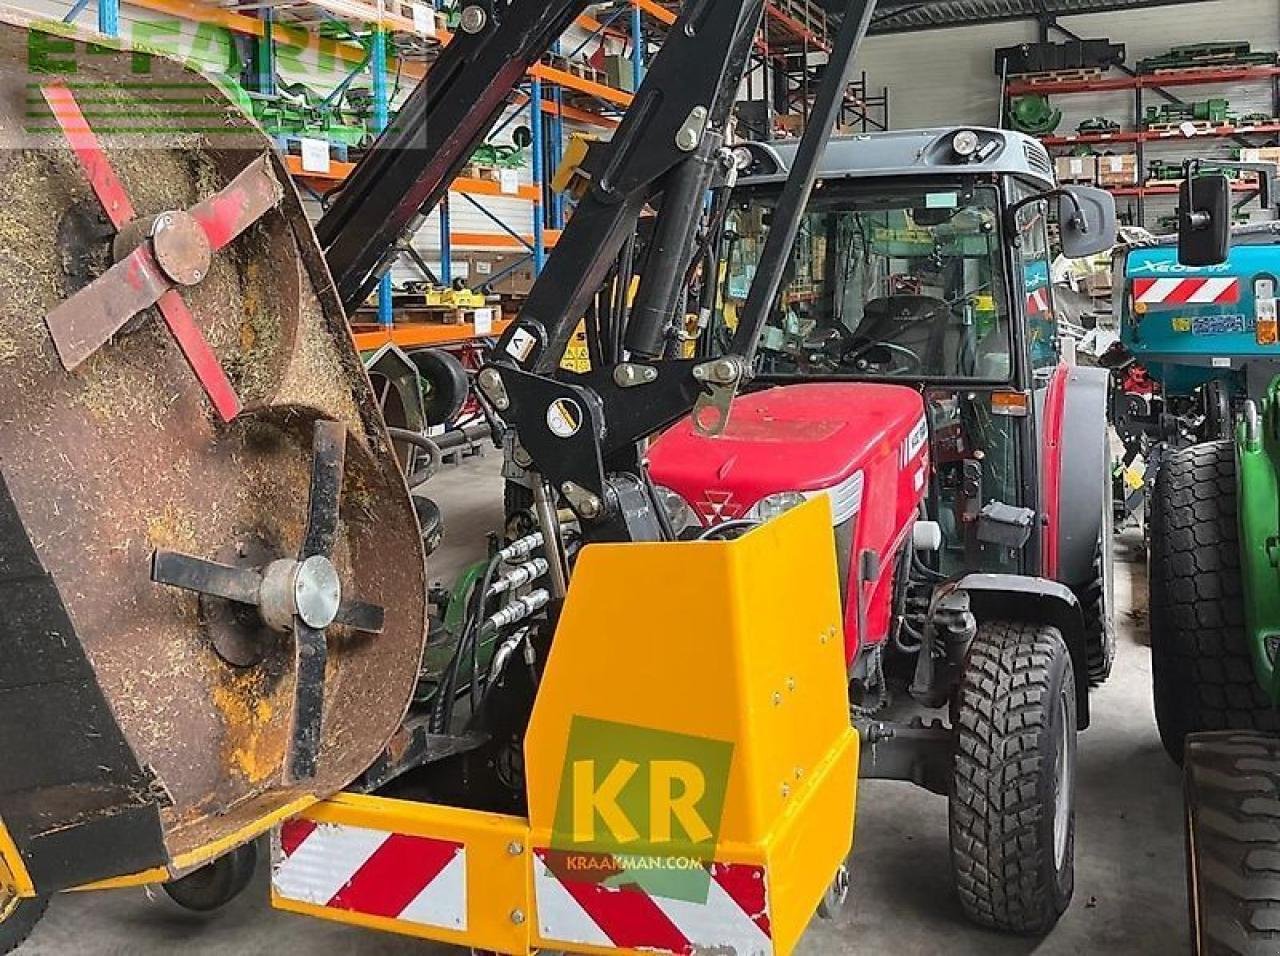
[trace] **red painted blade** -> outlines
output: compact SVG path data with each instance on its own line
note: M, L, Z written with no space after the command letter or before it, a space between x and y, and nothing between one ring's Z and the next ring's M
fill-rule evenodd
M148 248L141 246L90 283L52 309L44 318L61 363L69 371L73 370L105 344L137 313L155 304L171 285L160 270Z
M246 167L222 190L191 208L190 212L204 231L214 252L223 248L279 202L283 195L283 190L272 171L269 158L264 154Z
M134 314L156 303L187 361L222 419L230 422L239 412L242 404L182 298L160 272L149 250L144 245L49 313L46 320L62 363L69 371L107 342ZM65 84L59 81L41 86L43 96L86 173L92 187L117 230L136 218L136 211L72 93ZM222 222L221 213L213 218Z
M128 196L110 164L95 134L88 124L71 91L62 81L42 85L41 91L55 118L84 169L91 185L113 224L119 229L137 217L136 213Z
M234 388L226 376L215 354L201 333L185 302L177 292L170 289L159 298L158 305L166 323L190 366L208 395L215 409L224 421L230 421L236 417L242 407Z

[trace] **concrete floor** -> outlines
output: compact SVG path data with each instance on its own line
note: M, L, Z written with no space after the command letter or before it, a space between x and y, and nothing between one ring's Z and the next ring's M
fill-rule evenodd
M839 921L814 923L799 950L808 954L854 954L1014 956L1018 954L1165 954L1186 949L1180 777L1161 750L1152 716L1144 570L1122 539L1117 566L1119 653L1112 679L1093 696L1094 726L1080 739L1077 811L1076 888L1073 903L1055 930L1043 941L1012 939L966 925L949 883L945 800L904 784L871 781L860 789L851 898ZM446 947L272 912L267 905L267 873L263 866L250 890L219 914L203 918L180 911L159 891L138 889L60 897L21 953L25 956L132 956L246 954L317 956L333 952L374 956L444 952ZM498 455L491 453L436 476L429 489L445 510L446 540L430 568L433 579L448 580L488 530L497 530L501 515Z

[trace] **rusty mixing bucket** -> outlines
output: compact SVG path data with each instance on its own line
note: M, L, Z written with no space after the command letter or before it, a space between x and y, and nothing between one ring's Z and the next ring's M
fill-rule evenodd
M414 512L318 247L286 170L261 133L210 83L170 62L9 23L0 25L0 422L0 745L0 877L42 893L145 872L155 879L183 872L259 834L278 819L345 786L374 760L397 728L413 692L425 635L425 572Z

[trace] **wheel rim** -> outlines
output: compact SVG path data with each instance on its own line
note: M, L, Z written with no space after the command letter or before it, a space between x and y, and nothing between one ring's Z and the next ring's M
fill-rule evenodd
M1071 786L1073 762L1069 736L1075 730L1068 725L1069 707L1065 688L1059 693L1058 710L1059 739L1055 764L1055 798L1053 828L1054 856L1056 870L1061 870L1066 859L1071 815Z

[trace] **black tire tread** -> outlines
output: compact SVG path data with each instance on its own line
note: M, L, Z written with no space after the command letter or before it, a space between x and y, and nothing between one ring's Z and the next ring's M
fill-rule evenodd
M1215 441L1167 451L1157 477L1151 508L1150 592L1153 686L1157 722L1164 748L1175 761L1181 761L1183 740L1188 733L1216 730L1280 730L1276 712L1256 680L1244 630L1243 587L1240 567L1236 504L1235 450L1232 441Z
M43 917L49 905L49 897L43 896L23 900L9 917L0 923L0 956L4 956L17 950L30 936L35 927Z
M1056 627L1006 622L984 622L972 644L959 691L956 725L957 737L950 821L953 866L959 898L967 916L977 923L1010 932L1033 934L1046 933L1062 912L1052 892L1043 884L1044 854L1053 854L1053 846L1040 846L1039 825L1045 811L1036 788L1044 761L1054 756L1042 753L1039 744L1053 707L1051 669L1055 657L1063 657L1070 678L1070 655Z
M1083 587L1075 591L1084 619L1087 680L1090 688L1097 688L1110 677L1116 654L1116 644L1114 626L1108 627L1106 621L1106 587L1102 565L1103 558L1099 552L1094 559L1094 577ZM1105 545L1099 542L1099 550Z
M1280 740L1273 735L1239 731L1196 734L1186 739L1184 781L1188 812L1189 891L1193 894L1192 933L1194 951L1204 956L1272 956L1280 951ZM1198 911L1200 927L1195 926Z

